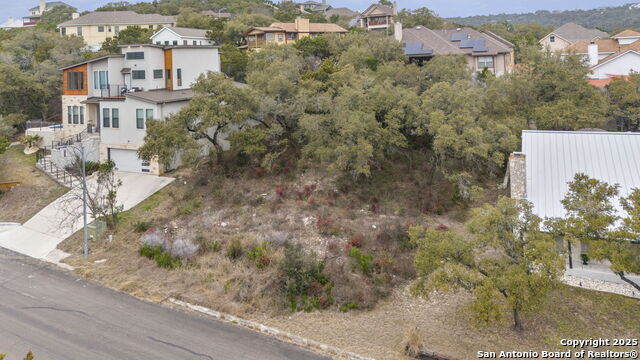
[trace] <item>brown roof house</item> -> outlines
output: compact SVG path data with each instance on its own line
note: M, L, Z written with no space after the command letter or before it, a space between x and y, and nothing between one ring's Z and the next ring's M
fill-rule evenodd
M313 37L323 34L330 33L346 33L349 31L337 25L330 23L310 23L309 19L297 18L294 23L281 23L277 22L272 24L268 27L254 27L249 30L246 35L247 44L244 48L255 49L259 49L268 44L283 44L292 43L304 37L310 36Z
M388 30L393 26L395 18L397 17L397 4L394 2L392 7L380 4L374 4L370 6L361 14L357 20L357 26L369 30Z
M561 51L573 44L582 41L586 41L588 42L608 38L609 34L596 29L588 29L575 23L569 23L565 24L551 32L539 41L543 48L547 49L553 52Z
M514 66L514 45L494 33L487 31L479 31L469 28L461 28L446 30L434 30L421 26L406 29L402 29L401 24L396 22L394 34L395 38L402 43L405 54L410 62L421 64L437 55L462 55L466 56L469 68L472 72L478 72L487 69L498 76L511 72Z

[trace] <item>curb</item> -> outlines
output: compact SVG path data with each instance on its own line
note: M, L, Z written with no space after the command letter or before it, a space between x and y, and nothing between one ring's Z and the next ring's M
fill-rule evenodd
M318 350L328 354L342 358L354 360L376 360L372 358L366 357L325 344L306 338L289 333L252 321L248 320L232 315L223 313L201 306L192 304L173 298L167 298L169 302L189 309L198 312L202 313L223 321L229 322L272 336L282 339L300 346Z

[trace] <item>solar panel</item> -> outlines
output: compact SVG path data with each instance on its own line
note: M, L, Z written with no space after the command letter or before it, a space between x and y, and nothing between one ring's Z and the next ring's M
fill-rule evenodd
M473 48L473 52L488 52L489 50L486 46L486 41L484 40L478 40L475 42L475 46Z
M469 48L474 48L476 45L476 40L468 40L464 39L466 40L462 40L459 47L462 49Z
M415 42L408 42L403 44L405 55L429 55L433 54L433 50L427 49L423 49L423 43Z
M452 35L451 41L455 42L457 41L467 40L469 35L465 33L461 33L457 32Z

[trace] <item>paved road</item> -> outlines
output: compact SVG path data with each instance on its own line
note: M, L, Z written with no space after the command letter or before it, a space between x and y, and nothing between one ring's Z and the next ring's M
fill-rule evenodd
M327 359L322 356L250 330L195 314L178 311L142 301L135 298L78 278L49 265L0 248L0 353L9 353L7 360L22 359L27 350L32 350L39 360L95 360L108 359L118 360L133 359L137 360L238 359Z

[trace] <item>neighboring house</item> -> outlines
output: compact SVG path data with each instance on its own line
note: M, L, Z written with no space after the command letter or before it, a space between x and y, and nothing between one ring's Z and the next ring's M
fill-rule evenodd
M46 0L40 0L39 5L28 10L29 13L28 16L23 17L23 27L27 27L34 26L40 21L42 15L47 11L57 6L71 6L61 1L46 2Z
M633 189L640 187L640 163L635 156L629 156L640 152L640 133L593 131L550 131L524 130L522 134L522 151L511 154L509 161L510 192L512 198L527 199L533 206L533 212L541 218L564 217L566 213L561 202L568 192L568 183L572 181L576 173L581 173L612 185L619 184L619 196L627 197ZM591 270L602 275L607 273L611 274L608 266L593 262L582 268L586 276ZM573 263L579 263L578 256L586 251L586 244L576 243L574 252L568 254L574 258ZM612 202L618 215L625 215L617 197ZM608 276L615 281L616 277Z
M187 28L177 27L164 27L150 37L152 43L159 45L190 45L197 46L202 45L209 46L214 45L214 41L207 38L207 30Z
M18 19L14 19L10 17L6 22L0 24L0 29L5 30L9 30L11 29L23 27L23 23L22 21Z
M202 11L201 14L208 16L219 18L231 18L231 13L225 12L216 11L208 10L204 10L206 11Z
M395 17L397 17L397 7L395 1L392 7L380 4L374 4L368 7L365 11L361 13L357 21L357 26L369 30L385 30L389 29L393 26Z
M268 44L283 44L292 43L304 37L310 36L314 37L321 34L332 33L346 33L349 31L337 25L330 23L310 23L308 19L301 18L297 18L294 23L274 23L267 27L254 27L249 30L246 35L247 44L243 48L258 49Z
M59 139L79 139L100 137L94 153L99 153L99 161L113 160L119 170L126 171L160 174L167 169L156 161L146 162L138 158L136 152L143 143L146 132L146 120L153 119L162 120L186 105L193 94L191 86L201 74L211 71L220 72L220 61L218 47L210 46L162 46L151 44L121 46L121 54L108 55L63 67L63 91L62 100L63 130ZM51 152L66 151L63 145Z
M122 30L134 26L151 29L159 29L165 26L175 26L176 20L174 16L166 16L155 14L141 14L131 11L107 11L103 12L92 12L82 16L76 16L71 20L62 23L58 25L61 35L75 35L83 37L85 42L90 49L94 50L98 50L106 39L114 37Z
M619 44L623 45L627 45L635 42L639 40L640 40L640 32L639 32L632 30L627 29L611 37L616 40L617 40Z
M300 12L304 13L319 12L324 12L330 9L332 7L326 4L326 0L322 0L322 2L311 1L307 1L300 3L295 4L299 7Z
M596 29L589 29L574 23L567 23L556 29L547 35L539 41L543 48L553 52L561 51L573 44L580 41L585 41L589 42L601 39L609 38L609 34Z
M341 8L332 8L324 12L325 17L328 19L335 15L341 17L352 19L359 16L359 13L348 8L343 7Z
M408 29L402 29L400 23L396 23L394 35L397 41L401 41L405 54L410 62L421 64L437 55L462 55L466 56L469 68L472 72L478 72L487 69L498 76L511 72L515 64L514 45L495 34L488 31L479 31L469 28L461 28L449 30L434 30L419 26Z

